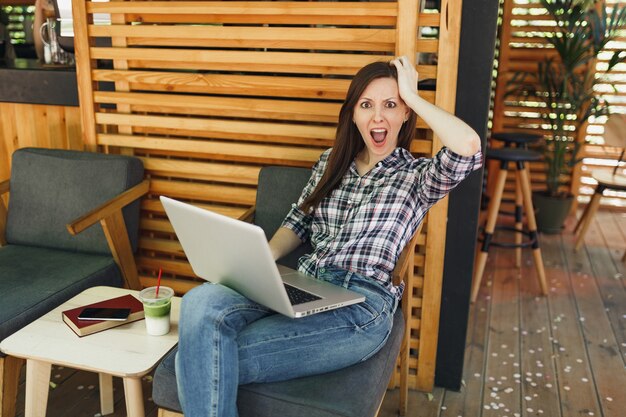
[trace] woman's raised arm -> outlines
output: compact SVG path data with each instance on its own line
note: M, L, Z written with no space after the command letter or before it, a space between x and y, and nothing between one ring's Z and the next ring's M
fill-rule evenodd
M444 145L457 154L465 156L471 156L477 153L480 148L480 139L477 133L473 129L460 119L435 105L428 102L419 96L417 88L418 76L416 69L409 61L407 57L403 56L390 61L396 67L398 74L398 82L399 92L401 97L407 106L417 113L439 138Z

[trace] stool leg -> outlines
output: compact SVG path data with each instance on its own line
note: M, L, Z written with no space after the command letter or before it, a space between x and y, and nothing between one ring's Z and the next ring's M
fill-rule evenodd
M574 234L577 234L584 221L588 214L590 206L591 206L591 200L593 200L593 194L592 197L590 201L585 208L573 231ZM596 191L597 193L597 189L596 187Z
M532 247L535 264L542 292L544 295L548 295L548 290L544 266L540 249L539 244L536 221L532 199L530 184L530 180L527 167L523 166L519 171L521 179L521 185L526 213L528 221L528 226L531 237L534 241Z
M515 232L515 243L517 246L515 250L515 266L519 268L521 267L522 251L521 245L522 241L523 219L523 199L521 187L521 179L520 175L519 170L516 170L516 181L515 204L515 228L521 232Z
M582 225L578 233L575 244L574 250L578 251L582 245L584 237L591 222L595 214L599 207L602 194L604 190L603 186L598 185L585 211L584 216L580 221Z
M477 258L475 274L473 279L471 295L471 303L475 302L478 294L487 259L490 242L494 231L507 176L507 170L505 166L499 170L493 196L489 203L488 210L488 216L486 226L483 235L483 239L482 246Z

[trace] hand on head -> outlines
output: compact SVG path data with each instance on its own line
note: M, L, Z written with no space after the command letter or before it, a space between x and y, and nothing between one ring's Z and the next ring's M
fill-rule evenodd
M406 102L413 96L418 94L417 84L418 80L418 74L414 66L410 62L406 56L400 56L389 63L396 67L398 75L398 83L399 93L402 99Z

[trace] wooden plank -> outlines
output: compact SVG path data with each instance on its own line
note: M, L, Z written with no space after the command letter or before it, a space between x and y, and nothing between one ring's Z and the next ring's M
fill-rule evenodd
M170 287L178 294L184 294L192 289L196 286L201 284L205 281L193 281L188 279L184 280L176 279L169 279L165 278L167 279L162 279L162 285ZM142 286L147 287L152 286L156 286L157 282L157 279L149 276L141 275L140 279Z
M149 268L158 271L161 267L165 273L170 273L178 275L186 275L191 277L195 276L191 267L187 261L180 260L174 259L168 259L149 257L142 257L138 259L138 264L145 268Z
M244 205L248 207L254 205L256 198L256 190L249 187L239 187L213 184L195 183L169 180L171 181L152 179L150 183L150 192L160 195L165 195L178 198L236 204Z
M546 276L549 277L550 297L551 332L557 384L562 413L565 416L574 415L581 410L601 415L596 393L592 384L584 383L581 378L588 378L591 373L586 348L586 342L580 327L579 315L573 293L572 276L580 271L580 267L571 264L565 258L561 246L564 242L559 235L542 235L542 253L546 270Z
M271 123L238 121L211 119L205 118L153 116L131 114L95 113L96 123L112 125L127 125L135 127L162 128L177 135L176 131L181 131L180 135L195 135L196 131L200 137L236 138L243 141L247 140L267 142L288 142L302 139L301 143L307 143L314 144L316 140L333 140L335 136L335 128L320 126L282 123Z
M148 238L142 237L140 240L140 247L145 250L155 252L157 252L161 255L170 255L174 256L178 259L186 259L183 248L178 241L174 240L163 239L155 238Z
M199 162L171 159L141 157L145 169L149 171L151 175L193 179L198 179L238 184L253 185L257 184L260 167L246 166L242 166L230 164L210 162Z
M585 382L590 382L593 375L599 400L604 416L619 416L626 406L626 398L620 394L626 384L626 373L614 371L624 367L624 357L610 347L617 346L617 340L603 300L599 288L611 284L617 272L610 253L605 246L605 241L601 231L598 227L598 221L593 221L588 234L591 238L585 240L585 248L588 256L573 256L573 250L564 251L569 265L579 268L580 273L572 274L572 286L578 309L580 325L585 339L589 362L592 370ZM573 248L574 238L568 234L564 240L564 247L568 249ZM624 301L624 290L618 282L616 294ZM596 229L599 233L592 233L592 229ZM594 236L599 237L595 242Z
M313 49L321 50L326 49L356 51L394 51L396 32L392 29L326 28L279 27L199 26L169 25L89 25L90 36L104 37L117 36L128 38L128 45L139 46L173 46L234 48ZM424 40L421 45L424 50L436 51L438 41Z
M17 128L15 124L15 105L8 103L0 103L0 163L0 181L10 178L11 160L11 156L14 151L18 147L17 143L18 141Z
M520 321L519 288L520 271L514 265L514 259L509 256L498 256L493 264L492 279L486 284L492 286L491 306L488 344L485 349L485 367L484 372L485 384L482 401L483 405L482 416L499 416L505 413L512 415L521 413L519 401L520 388L515 379L515 375L519 374L520 352L520 330L510 324ZM496 235L498 241L506 239L503 232Z
M256 15L251 13L243 14L165 14L139 13L127 13L129 22L154 23L183 23L206 24L288 24L313 25L317 24L336 25L363 26L363 20L362 16L340 15L308 15L305 10L304 14L298 15ZM369 13L366 26L393 26L397 20L395 16L385 16ZM440 23L439 13L420 13L419 20L421 26L432 27L438 27ZM392 7L396 10L393 3L389 3Z
M65 107L66 131L65 133L67 137L68 148L73 150L77 150L81 151L84 150L84 145L83 141L82 134L81 111L79 107Z
M194 205L228 216L235 218L239 218L249 207L239 207L222 205L215 203L205 203L197 201L194 201ZM161 203L158 199L145 199L141 200L141 210L147 211L165 216L165 213Z
M215 50L199 49L195 50L156 48L121 48L91 47L90 52L92 59L128 60L130 66L146 68L154 67L159 68L167 67L172 68L184 67L189 69L194 68L210 70L241 71L242 67L249 71L263 71L280 73L287 71L291 73L310 73L332 75L354 75L358 69L371 62L389 60L390 56L373 54L363 55L353 55L333 53L315 54L316 53Z
M124 146L143 149L157 149L200 153L208 157L222 160L231 158L242 161L252 161L269 163L293 161L310 166L318 159L324 149L317 149L289 146L278 147L260 144L211 142L209 141L156 138L125 135L101 134L98 137L98 143L102 145L119 146Z
M93 81L90 76L93 63L90 51L90 40L88 36L88 24L92 21L90 16L86 16L86 6L85 1L73 1L72 6L73 26L75 39L74 44L75 48L78 91L81 113L81 122L83 129L83 142L87 150L94 151L97 143L96 136L96 128L94 115L95 109L93 101Z
M149 111L155 113L180 113L186 109L188 114L196 114L211 115L221 111L233 117L262 117L283 120L304 120L336 123L340 104L329 101L311 101L210 96L192 96L188 94L172 94L172 92L186 92L219 94L226 93L237 95L268 95L272 97L322 98L335 99L343 98L348 86L347 80L302 79L290 77L285 79L286 85L280 84L275 77L227 76L222 77L203 74L185 74L127 71L122 72L96 70L93 76L99 81L129 81L133 90L155 89L150 84L163 85L158 91L170 91L168 94L151 93L98 91L94 93L94 100L98 103L121 104L130 104L138 111ZM421 96L429 102L434 103L436 94L430 91L422 91Z
M64 149L68 149L69 145L66 134L65 135L66 130L64 113L65 113L63 106L45 106L45 111L47 122L49 145L51 148Z
M270 96L343 100L349 84L349 80L340 79L299 77L242 75L202 73L191 73L156 71L121 71L96 69L92 73L93 81L117 81L124 80L130 82L132 90L145 90L215 94Z
M341 104L330 102L316 102L304 101L211 96L194 96L179 94L174 94L109 92L99 91L94 94L94 100L98 103L121 104L130 104L133 111L140 112L175 114L214 116L221 116L268 119L274 120L305 121L336 123Z
M427 257L425 267L425 275L432 278L424 282L424 306L422 312L422 327L421 331L418 370L418 389L431 389L434 383L434 371L436 354L443 270L443 260L432 257ZM443 0L440 7L443 12L441 16L442 22L447 22L440 26L437 77L437 85L445 85L447 89L437 88L435 104L446 111L454 112L458 58L458 48L460 41L460 23L462 7L462 1L453 1ZM426 253L445 253L445 236L448 198L444 198L430 209L428 216ZM436 153L441 147L441 142L434 134L431 152Z
M521 334L521 366L518 371L521 383L521 409L531 416L537 413L548 416L557 416L561 414L561 409L557 387L557 375L553 359L554 354L550 325L550 313L549 298L541 296L541 290L531 250L526 248L523 252L521 274L520 296L521 316L520 324ZM547 243L557 243L548 241Z
M39 135L37 120L36 116L37 112L37 106L31 106L21 105L16 107L15 112L15 122L19 148L23 147L38 146L38 142L40 139L44 145L47 141L47 136Z
M151 1L149 5L130 1L121 6L112 2L104 4L89 2L87 9L89 13L126 13L130 14L131 21L162 21L173 16L178 16L180 20L187 22L216 22L225 21L230 17L229 22L280 23L291 23L298 22L302 24L311 23L340 24L358 24L364 21L368 24L394 24L397 11L394 3L370 3L352 2L348 5L344 4L335 4L328 2L319 3L293 2L219 2L190 2L178 1L174 4L167 2ZM155 18L149 18L155 15L162 15Z

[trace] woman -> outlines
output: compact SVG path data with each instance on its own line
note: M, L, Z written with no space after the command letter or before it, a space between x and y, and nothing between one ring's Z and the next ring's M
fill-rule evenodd
M295 320L277 314L220 285L206 284L195 288L183 298L176 369L180 400L185 416L237 417L236 403L237 387L246 383L278 381L340 369L370 358L383 346L391 330L393 315L404 288L391 285L391 274L402 249L411 237L429 208L481 164L480 141L478 135L462 121L419 97L417 89L417 72L405 56L387 63L379 62L365 66L354 77L340 112L335 146L322 154L305 189L270 242L274 259L278 259L310 239L314 252L299 259L299 270L312 276L361 293L367 298L365 302ZM415 158L408 151L414 133L417 114L425 121L445 145L433 159Z

